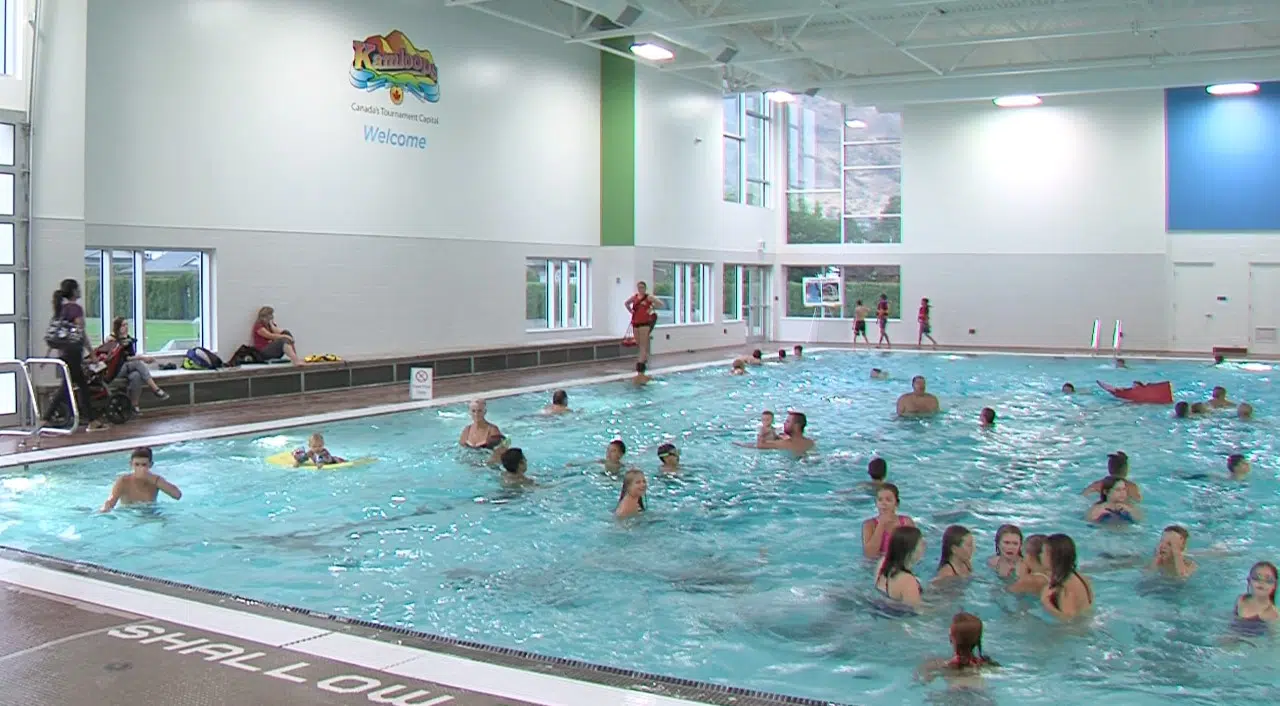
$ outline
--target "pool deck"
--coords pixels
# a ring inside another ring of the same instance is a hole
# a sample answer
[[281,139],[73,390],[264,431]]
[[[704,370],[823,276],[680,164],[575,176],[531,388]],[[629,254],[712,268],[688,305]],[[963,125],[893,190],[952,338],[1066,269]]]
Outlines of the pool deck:
[[[693,706],[700,703],[730,706],[824,706],[826,702],[786,697],[533,655],[255,602],[234,596],[0,548],[0,682],[4,703],[80,705],[123,704],[263,705],[380,703],[404,706]],[[15,437],[0,437],[0,464],[35,455],[30,462],[96,452],[105,444],[126,447],[134,440],[217,433],[218,429],[374,408],[385,412],[409,403],[407,386],[398,385],[276,398],[155,413],[100,433],[44,438],[37,453],[19,453]],[[631,370],[629,360],[514,373],[498,373],[437,381],[437,398],[461,397],[605,376],[626,376]],[[741,348],[653,356],[652,369],[699,365],[740,355]],[[1047,351],[1002,351],[1043,354]],[[950,349],[961,354],[975,349]]]

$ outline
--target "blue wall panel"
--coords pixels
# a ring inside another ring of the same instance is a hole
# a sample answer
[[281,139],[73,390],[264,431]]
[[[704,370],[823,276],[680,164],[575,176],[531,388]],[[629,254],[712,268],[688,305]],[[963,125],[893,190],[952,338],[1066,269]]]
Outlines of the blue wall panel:
[[1203,87],[1169,89],[1165,92],[1167,164],[1167,227],[1169,231],[1280,231],[1280,83],[1260,83],[1260,91],[1247,96],[1210,96]]

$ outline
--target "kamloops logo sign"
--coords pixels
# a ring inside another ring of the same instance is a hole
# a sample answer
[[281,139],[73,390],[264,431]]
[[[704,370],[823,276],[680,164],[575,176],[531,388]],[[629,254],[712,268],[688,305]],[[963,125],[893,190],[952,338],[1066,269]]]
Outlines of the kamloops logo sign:
[[[237,670],[337,694],[362,696],[369,703],[397,706],[438,706],[456,701],[451,695],[432,696],[428,691],[396,683],[387,683],[364,675],[345,673],[331,674],[340,665],[314,665],[308,662],[292,661],[291,654],[283,650],[274,650],[274,654],[223,642],[189,636],[185,633],[154,625],[131,625],[110,630],[107,634],[116,638],[133,641],[143,645],[155,645],[164,650]],[[329,674],[322,673],[327,666]]]

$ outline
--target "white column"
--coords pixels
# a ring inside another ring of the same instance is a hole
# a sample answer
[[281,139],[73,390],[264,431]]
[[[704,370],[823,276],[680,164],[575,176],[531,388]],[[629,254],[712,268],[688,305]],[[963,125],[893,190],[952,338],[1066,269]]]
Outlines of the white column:
[[30,257],[32,353],[41,353],[44,345],[39,339],[50,313],[48,303],[50,296],[63,278],[84,279],[85,218],[85,151],[88,0],[39,0],[39,23],[34,70],[35,88],[32,100],[31,222],[32,242]]

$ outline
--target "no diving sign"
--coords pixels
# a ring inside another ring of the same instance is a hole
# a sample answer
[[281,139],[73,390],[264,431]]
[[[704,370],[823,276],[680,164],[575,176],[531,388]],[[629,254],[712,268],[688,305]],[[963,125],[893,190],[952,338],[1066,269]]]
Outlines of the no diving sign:
[[411,400],[429,400],[433,399],[433,368],[425,367],[420,368],[411,368],[410,383],[410,396]]

